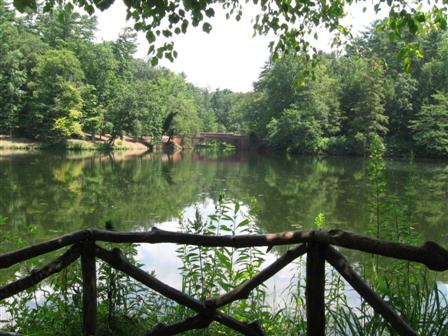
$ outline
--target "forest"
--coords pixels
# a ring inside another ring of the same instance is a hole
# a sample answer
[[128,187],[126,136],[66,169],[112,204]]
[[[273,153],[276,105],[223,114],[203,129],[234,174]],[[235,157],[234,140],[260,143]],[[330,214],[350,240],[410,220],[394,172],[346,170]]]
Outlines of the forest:
[[[448,157],[448,36],[444,30],[429,30],[417,35],[404,32],[402,38],[392,38],[384,31],[377,29],[384,22],[378,22],[348,43],[340,53],[318,53],[316,62],[310,62],[307,53],[285,53],[277,59],[267,61],[254,85],[252,92],[243,93],[222,89],[213,91],[190,84],[184,76],[134,57],[137,46],[135,31],[127,27],[115,41],[99,42],[95,40],[96,16],[82,15],[70,5],[62,5],[49,12],[41,9],[29,14],[17,14],[4,0],[0,0],[0,134],[25,137],[43,142],[58,143],[70,138],[82,138],[89,134],[110,134],[112,139],[125,135],[158,139],[163,135],[178,135],[188,138],[203,130],[249,134],[266,148],[296,153],[337,155],[342,154],[365,155],[373,136],[380,136],[387,149],[387,155],[397,156],[413,154],[426,157]],[[412,58],[403,57],[403,48],[408,45],[419,45]]]

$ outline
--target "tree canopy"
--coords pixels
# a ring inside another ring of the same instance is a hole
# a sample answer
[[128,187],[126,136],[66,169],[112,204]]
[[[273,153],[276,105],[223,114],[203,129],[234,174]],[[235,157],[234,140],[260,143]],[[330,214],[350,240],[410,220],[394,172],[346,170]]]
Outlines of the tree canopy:
[[[439,2],[435,0],[410,2],[405,0],[377,0],[370,2],[362,0],[302,1],[280,0],[249,0],[244,2],[228,0],[179,0],[157,1],[124,0],[127,10],[127,18],[133,20],[135,29],[144,32],[150,45],[149,52],[155,65],[160,58],[165,57],[171,60],[177,57],[172,37],[181,34],[185,34],[191,26],[201,26],[203,31],[208,32],[212,31],[213,18],[217,10],[223,11],[228,19],[240,20],[248,5],[255,7],[257,12],[252,19],[254,34],[262,35],[273,34],[275,37],[270,46],[274,59],[288,51],[303,52],[309,57],[309,51],[315,49],[308,36],[317,36],[316,27],[335,33],[336,44],[340,36],[351,35],[350,25],[343,20],[349,7],[353,5],[364,6],[364,11],[368,7],[377,13],[383,10],[388,11],[388,16],[378,28],[387,32],[390,39],[395,39],[404,33],[419,34],[429,28],[446,29],[447,6],[445,2]],[[70,11],[75,6],[81,7],[91,15],[97,10],[103,11],[108,9],[115,0],[72,0],[67,3]],[[13,0],[16,9],[22,12],[37,11],[37,0]],[[53,0],[43,0],[43,10],[49,12],[60,3]],[[418,54],[418,49],[412,44],[401,50],[407,56]],[[410,65],[410,57],[406,57],[406,66]]]

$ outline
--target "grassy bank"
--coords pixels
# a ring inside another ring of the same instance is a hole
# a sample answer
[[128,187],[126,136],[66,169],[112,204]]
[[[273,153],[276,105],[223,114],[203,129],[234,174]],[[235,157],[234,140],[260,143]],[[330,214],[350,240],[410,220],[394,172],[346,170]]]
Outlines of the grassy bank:
[[89,138],[81,139],[69,139],[63,142],[56,143],[42,142],[32,140],[24,138],[11,138],[0,134],[0,150],[19,150],[24,151],[45,150],[57,150],[80,151],[95,151],[130,150],[140,150],[144,151],[148,149],[148,147],[130,137],[123,137],[123,139],[117,139],[113,145],[109,144],[109,137],[105,136],[101,137],[102,138],[97,137],[93,140]]

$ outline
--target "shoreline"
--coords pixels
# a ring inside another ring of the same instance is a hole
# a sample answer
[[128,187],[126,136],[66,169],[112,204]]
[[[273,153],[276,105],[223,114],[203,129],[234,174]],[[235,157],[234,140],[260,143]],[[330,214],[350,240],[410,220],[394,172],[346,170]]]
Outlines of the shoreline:
[[35,141],[27,138],[11,138],[8,136],[0,135],[0,151],[22,151],[29,152],[45,150],[46,151],[83,151],[102,152],[125,151],[146,151],[151,150],[151,148],[133,138],[125,136],[121,139],[117,139],[113,145],[108,145],[109,137],[103,136],[102,138],[96,137],[94,141],[86,140],[91,138],[86,136],[86,139],[69,139],[60,143],[52,143]]

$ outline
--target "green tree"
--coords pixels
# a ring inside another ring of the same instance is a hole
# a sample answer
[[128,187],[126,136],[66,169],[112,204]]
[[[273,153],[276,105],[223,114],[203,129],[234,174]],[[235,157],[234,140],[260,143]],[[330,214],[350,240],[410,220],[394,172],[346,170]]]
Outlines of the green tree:
[[413,136],[416,143],[428,155],[440,156],[441,155],[448,155],[448,95],[442,92],[438,92],[432,96],[432,103],[423,104],[421,111],[416,114],[416,119],[411,121],[410,127],[413,131]]
[[[27,79],[27,75],[24,65],[24,56],[18,48],[16,44],[18,39],[19,33],[16,27],[8,22],[0,23],[0,133],[8,133],[12,136],[13,132],[19,125],[19,113],[23,105],[24,93],[23,87]],[[3,6],[0,2],[0,8]]]
[[216,121],[221,127],[221,129],[227,130],[231,131],[232,127],[231,115],[230,115],[232,107],[233,107],[238,97],[238,94],[231,91],[232,90],[226,89],[222,90],[218,89],[211,94],[210,101],[210,105],[213,110],[216,117]]
[[416,104],[415,99],[417,91],[417,87],[418,83],[417,80],[407,73],[400,73],[394,78],[390,80],[390,87],[386,90],[385,95],[386,100],[385,107],[385,113],[389,118],[389,134],[392,136],[397,136],[403,138],[409,138],[409,130],[408,128],[410,119],[412,119],[416,110]]
[[136,33],[130,28],[125,28],[120,34],[118,38],[112,45],[113,52],[118,63],[117,71],[117,75],[127,81],[132,80],[136,71],[137,66],[133,59],[133,54],[137,51]]
[[419,97],[422,102],[431,98],[434,93],[446,90],[446,86],[445,84],[448,80],[448,34],[446,33],[442,35],[433,47],[434,53],[432,58],[422,65],[420,74],[419,75]]
[[316,117],[308,110],[302,110],[297,105],[293,105],[283,111],[279,119],[273,118],[267,126],[268,134],[268,142],[275,147],[286,148],[290,151],[306,153],[320,153],[323,149],[323,132]]
[[366,60],[356,56],[346,59],[342,65],[342,88],[341,107],[344,113],[343,128],[343,133],[347,135],[352,151],[356,153],[365,153],[368,147],[371,137],[375,135],[384,136],[387,132],[388,117],[384,114],[385,110],[385,93],[383,71],[381,64],[376,59]]
[[92,137],[97,133],[102,132],[105,126],[105,115],[115,93],[116,88],[120,79],[117,75],[118,67],[118,62],[115,57],[111,43],[105,42],[97,44],[89,41],[82,41],[77,44],[76,53],[77,57],[80,61],[85,76],[86,88],[83,94],[83,98],[85,102],[85,110],[83,126],[85,131],[91,133]]
[[299,82],[301,76],[307,69],[301,61],[302,57],[287,57],[270,68],[266,68],[256,87],[264,93],[266,101],[265,107],[259,120],[261,124],[256,128],[261,130],[267,128],[259,134],[269,142],[272,146],[296,152],[317,153],[325,151],[327,147],[328,138],[336,135],[339,131],[341,118],[338,97],[339,87],[335,77],[329,70],[328,59],[314,69],[316,78],[309,78],[303,83]]
[[97,21],[96,16],[82,15],[74,9],[73,5],[69,4],[61,4],[50,12],[43,13],[39,11],[35,21],[34,28],[41,37],[44,42],[55,48],[66,48],[71,49],[76,48],[77,44],[83,41],[92,41],[94,37],[94,33],[97,25]]
[[60,141],[72,135],[81,135],[81,126],[80,121],[83,114],[83,105],[82,92],[84,88],[82,81],[84,77],[79,61],[71,51],[62,49],[63,50],[51,50],[39,57],[37,66],[33,69],[34,77],[33,81],[29,84],[33,94],[28,113],[27,126],[26,130],[29,136],[34,138],[55,141]]

